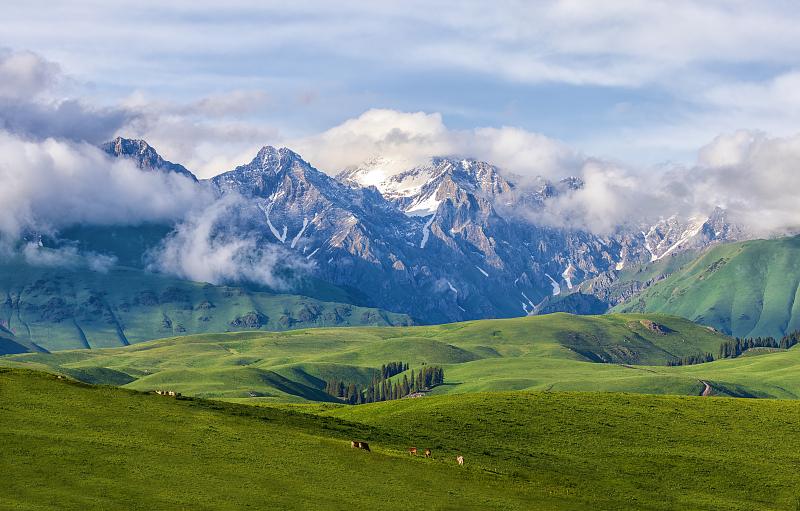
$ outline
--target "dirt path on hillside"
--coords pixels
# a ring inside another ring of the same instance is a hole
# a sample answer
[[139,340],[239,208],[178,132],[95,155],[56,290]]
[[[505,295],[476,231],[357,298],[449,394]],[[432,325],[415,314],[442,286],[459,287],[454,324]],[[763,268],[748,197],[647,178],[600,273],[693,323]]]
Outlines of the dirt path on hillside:
[[702,390],[701,396],[706,397],[710,396],[712,392],[712,387],[705,381],[701,380],[701,384],[702,382],[704,386],[703,392]]

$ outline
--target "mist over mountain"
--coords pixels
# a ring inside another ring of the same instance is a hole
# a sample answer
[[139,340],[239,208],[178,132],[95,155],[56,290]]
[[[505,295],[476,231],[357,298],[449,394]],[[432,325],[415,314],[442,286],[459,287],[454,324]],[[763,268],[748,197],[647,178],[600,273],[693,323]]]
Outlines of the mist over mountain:
[[[209,205],[177,221],[173,232],[143,256],[149,268],[185,278],[216,283],[253,281],[279,290],[292,288],[281,274],[307,274],[339,286],[357,289],[371,305],[409,314],[423,322],[452,321],[473,318],[514,316],[532,313],[544,298],[565,292],[587,278],[643,262],[653,261],[688,248],[697,248],[740,237],[743,232],[725,220],[723,210],[715,210],[712,215],[686,218],[675,215],[652,224],[618,225],[611,234],[536,220],[552,214],[548,208],[581,193],[587,185],[580,176],[552,181],[542,177],[517,184],[514,176],[487,162],[466,158],[437,157],[400,172],[386,172],[386,158],[375,158],[339,173],[335,178],[318,170],[290,149],[266,146],[248,163],[196,184],[200,189],[210,189],[217,198]],[[135,161],[145,171],[185,176],[184,167],[168,168],[145,142],[117,139],[111,146],[128,149],[111,153],[112,157]],[[155,155],[137,159],[137,155],[152,151]]]

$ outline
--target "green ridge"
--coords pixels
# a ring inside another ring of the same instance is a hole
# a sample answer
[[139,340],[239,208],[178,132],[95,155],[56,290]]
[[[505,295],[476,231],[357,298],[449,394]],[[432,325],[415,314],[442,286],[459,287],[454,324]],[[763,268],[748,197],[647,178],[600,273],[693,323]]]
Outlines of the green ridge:
[[616,307],[616,312],[652,312],[679,315],[737,337],[780,336],[800,328],[800,302],[796,299],[800,288],[800,236],[773,240],[758,240],[722,245],[713,248],[634,298]]
[[[13,336],[13,341],[35,351],[39,349],[33,343],[49,351],[82,348],[104,348],[134,343],[176,335],[247,330],[283,330],[319,326],[387,325],[410,324],[409,316],[342,303],[327,302],[303,296],[249,290],[245,288],[189,282],[132,268],[117,267],[104,274],[78,268],[56,268],[36,267],[21,263],[5,262],[0,264],[0,336]],[[0,354],[17,348],[6,341],[0,340]]]

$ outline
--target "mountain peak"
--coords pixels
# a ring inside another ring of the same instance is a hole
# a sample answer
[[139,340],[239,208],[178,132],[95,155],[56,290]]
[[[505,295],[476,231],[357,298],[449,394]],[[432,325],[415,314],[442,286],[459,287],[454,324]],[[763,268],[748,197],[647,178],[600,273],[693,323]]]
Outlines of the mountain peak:
[[172,173],[176,173],[197,181],[196,176],[183,166],[166,160],[161,157],[152,146],[142,139],[129,139],[118,136],[114,140],[104,143],[100,147],[105,153],[114,158],[126,158],[134,161],[139,169],[151,172]]
[[282,164],[296,160],[303,161],[299,155],[293,151],[285,147],[277,147],[269,145],[264,145],[258,152],[255,157],[251,162],[251,165],[255,165],[262,169],[270,168],[276,172],[281,168]]

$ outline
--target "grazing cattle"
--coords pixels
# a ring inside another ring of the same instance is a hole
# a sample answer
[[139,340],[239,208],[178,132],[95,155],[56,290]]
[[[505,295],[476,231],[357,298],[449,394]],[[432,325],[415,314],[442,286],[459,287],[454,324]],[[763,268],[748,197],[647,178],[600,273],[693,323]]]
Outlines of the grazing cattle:
[[370,448],[367,442],[353,441],[351,441],[351,448],[356,448],[365,450],[369,452],[371,452]]
[[413,447],[408,450],[408,451],[410,455],[416,456],[417,454],[417,448],[415,447]]
[[160,390],[156,390],[155,393],[159,395],[165,396],[176,397],[181,397],[181,393],[176,392],[174,391]]
[[427,448],[426,448],[424,452],[424,454],[426,458],[430,458],[432,455],[431,449]]
[[462,455],[460,455],[456,458],[458,465],[464,465],[464,459]]

